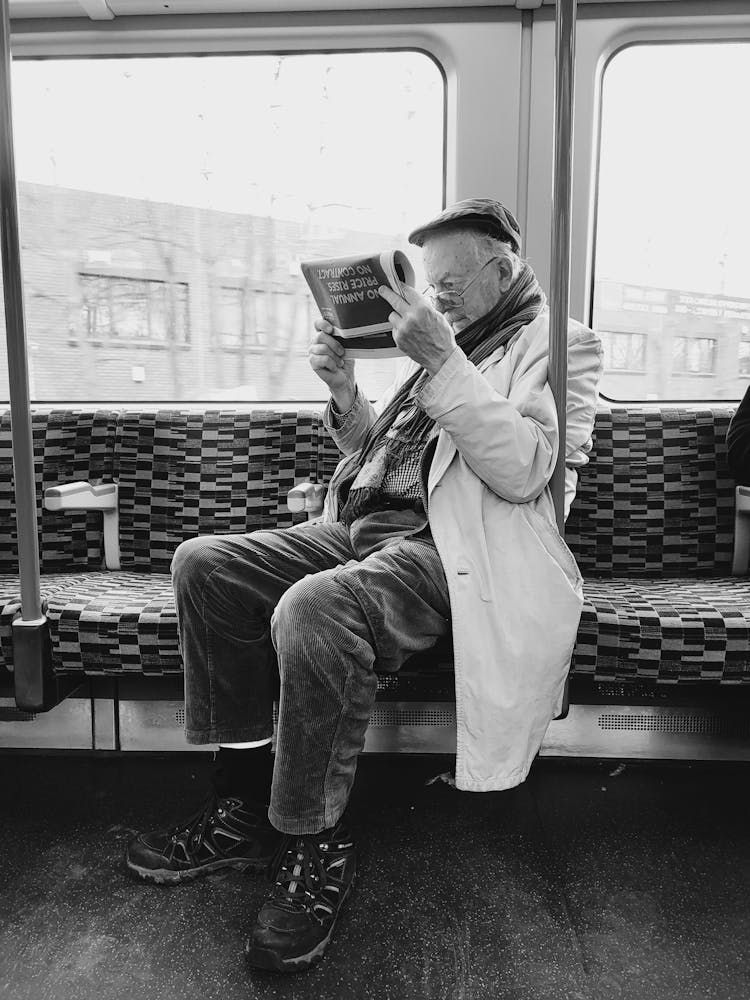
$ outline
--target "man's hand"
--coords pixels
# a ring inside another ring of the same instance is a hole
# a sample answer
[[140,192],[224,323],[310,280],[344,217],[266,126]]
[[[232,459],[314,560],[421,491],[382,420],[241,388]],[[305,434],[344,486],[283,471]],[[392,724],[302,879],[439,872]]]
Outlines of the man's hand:
[[332,335],[333,329],[332,325],[324,320],[320,319],[315,321],[314,325],[317,332],[313,337],[309,347],[309,361],[314,371],[328,386],[336,406],[340,413],[346,412],[351,406],[356,395],[356,384],[354,372],[354,360],[344,358],[344,349]]
[[395,342],[399,349],[424,368],[432,377],[436,374],[452,352],[455,346],[455,338],[452,328],[443,315],[436,311],[422,295],[413,288],[406,286],[404,298],[385,286],[380,286],[377,292],[394,308],[387,318],[393,327]]

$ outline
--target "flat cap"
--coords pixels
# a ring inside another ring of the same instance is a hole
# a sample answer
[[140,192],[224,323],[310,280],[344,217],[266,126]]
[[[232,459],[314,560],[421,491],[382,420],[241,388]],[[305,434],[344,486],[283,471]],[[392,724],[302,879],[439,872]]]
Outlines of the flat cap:
[[446,209],[433,219],[412,231],[408,237],[409,243],[421,247],[429,234],[440,229],[463,225],[483,231],[510,244],[515,253],[520,253],[521,237],[519,225],[512,213],[497,201],[491,199],[475,198],[460,201]]

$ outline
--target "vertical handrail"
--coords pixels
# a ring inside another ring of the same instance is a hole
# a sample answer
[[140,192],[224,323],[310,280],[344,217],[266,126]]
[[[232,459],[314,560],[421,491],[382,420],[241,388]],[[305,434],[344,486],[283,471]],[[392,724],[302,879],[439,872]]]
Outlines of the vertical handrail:
[[553,172],[550,290],[549,380],[556,402],[560,445],[551,487],[559,532],[564,533],[565,461],[567,381],[567,346],[570,264],[572,147],[573,143],[572,126],[574,99],[574,79],[576,0],[556,0]]
[[13,460],[15,485],[22,621],[35,622],[42,620],[33,450],[24,312],[15,169],[12,127],[10,36],[9,0],[0,0],[2,11],[0,23],[0,200],[3,280],[8,360]]

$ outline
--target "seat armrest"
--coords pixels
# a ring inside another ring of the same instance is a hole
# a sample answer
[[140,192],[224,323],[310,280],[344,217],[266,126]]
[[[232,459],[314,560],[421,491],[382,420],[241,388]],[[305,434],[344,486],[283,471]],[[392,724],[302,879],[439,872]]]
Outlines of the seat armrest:
[[734,552],[732,570],[733,575],[743,575],[747,573],[750,560],[750,487],[737,486],[735,492],[736,505],[735,510],[735,521]]
[[287,495],[287,507],[293,513],[306,512],[309,520],[322,514],[326,492],[326,487],[322,484],[304,482],[295,486]]
[[114,570],[120,569],[118,487],[118,483],[92,484],[86,481],[77,481],[45,489],[44,506],[47,510],[63,512],[102,510],[103,516],[104,556],[106,569]]
[[118,485],[114,483],[95,485],[85,481],[77,481],[45,489],[44,500],[44,507],[51,511],[77,511],[100,510],[117,510],[118,492]]

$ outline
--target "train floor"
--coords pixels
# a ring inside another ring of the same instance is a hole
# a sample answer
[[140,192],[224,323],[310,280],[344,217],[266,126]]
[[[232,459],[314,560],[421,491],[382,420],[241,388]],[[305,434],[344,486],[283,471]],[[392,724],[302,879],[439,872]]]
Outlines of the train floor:
[[199,800],[211,763],[206,756],[91,758],[10,754],[0,755],[0,998],[11,1000],[254,1000],[258,998],[425,1000],[744,1000],[750,997],[750,838],[747,765],[537,761],[526,784],[504,793],[473,794],[425,781],[451,765],[444,757],[363,758],[349,810],[360,848],[360,874],[325,961],[309,972],[288,977],[248,970],[242,959],[242,943],[267,888],[262,879],[234,871],[175,888],[153,887],[129,880],[122,864],[122,847],[128,832],[165,825]]

